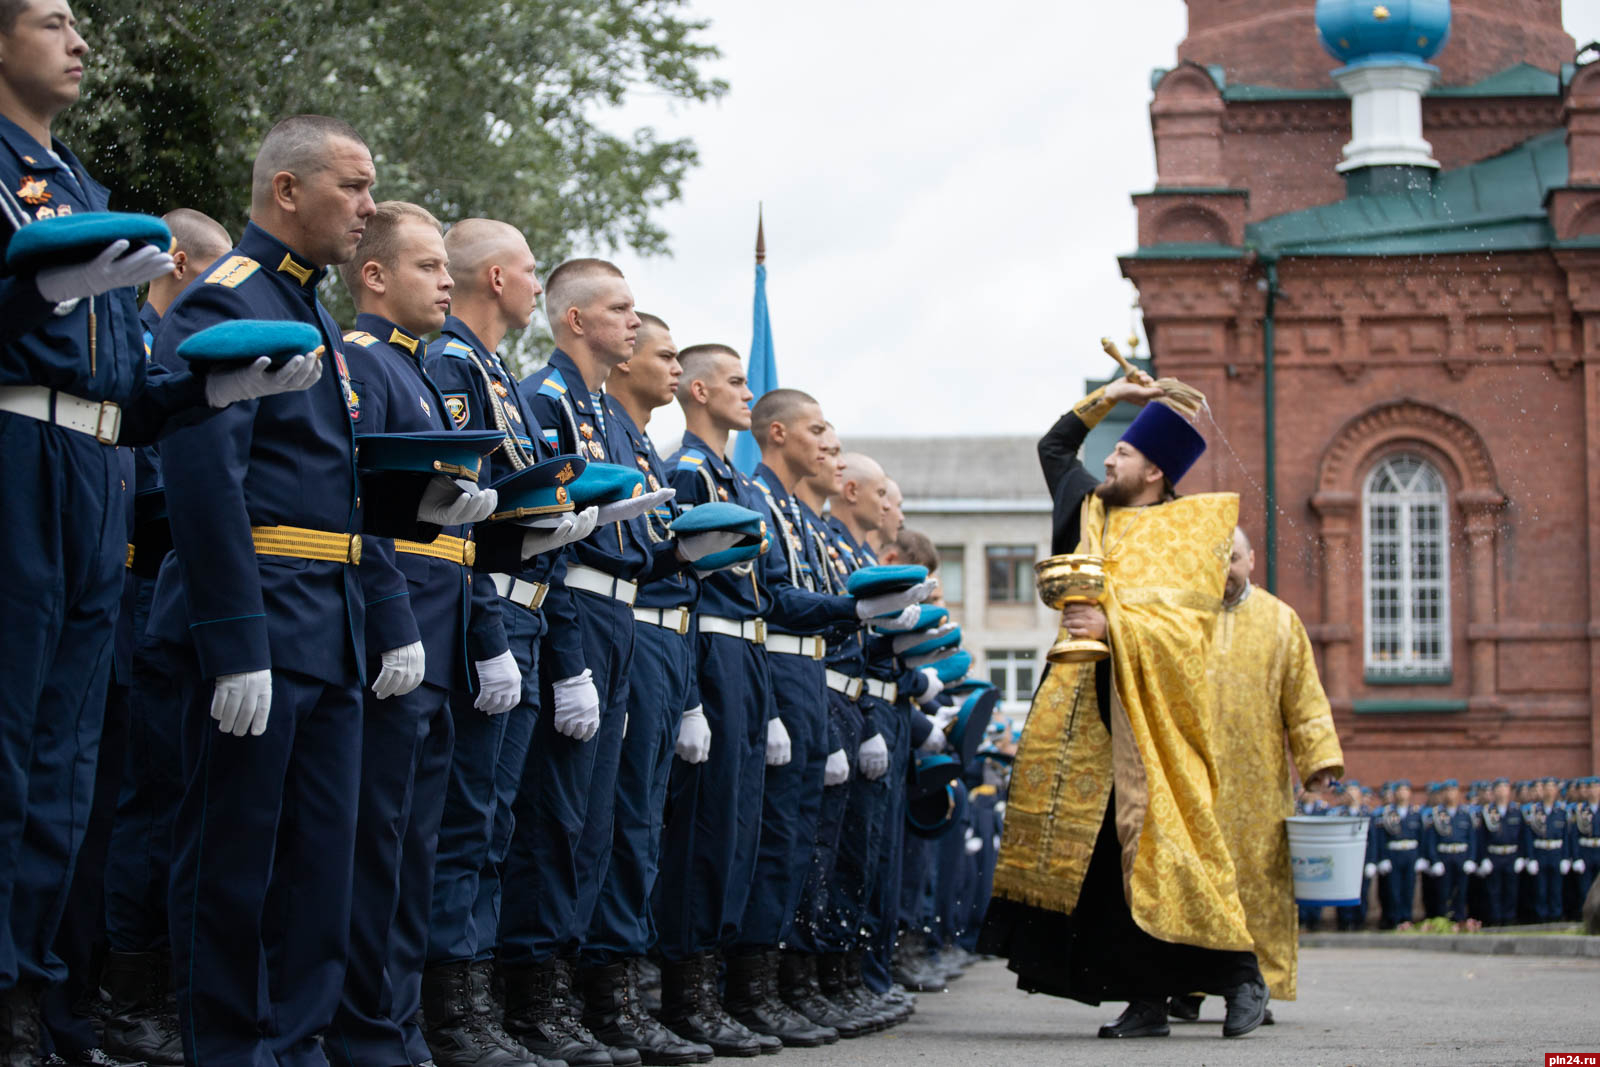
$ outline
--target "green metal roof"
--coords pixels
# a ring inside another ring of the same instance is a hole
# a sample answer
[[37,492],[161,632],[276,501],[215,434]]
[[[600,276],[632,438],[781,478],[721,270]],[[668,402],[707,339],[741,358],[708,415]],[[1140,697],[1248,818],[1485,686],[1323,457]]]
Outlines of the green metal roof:
[[1533,138],[1500,155],[1436,175],[1431,190],[1351,197],[1334,203],[1268,218],[1246,226],[1245,246],[1266,255],[1406,255],[1526,250],[1551,247],[1553,237],[1544,205],[1548,190],[1566,185],[1568,163],[1564,129],[1555,129]]
[[[1562,79],[1559,73],[1546,71],[1523,61],[1468,85],[1435,87],[1428,92],[1427,97],[1468,98],[1560,96],[1562,89]],[[1345,94],[1336,87],[1290,89],[1271,86],[1240,84],[1227,84],[1217,81],[1224,100],[1241,102],[1345,99]]]

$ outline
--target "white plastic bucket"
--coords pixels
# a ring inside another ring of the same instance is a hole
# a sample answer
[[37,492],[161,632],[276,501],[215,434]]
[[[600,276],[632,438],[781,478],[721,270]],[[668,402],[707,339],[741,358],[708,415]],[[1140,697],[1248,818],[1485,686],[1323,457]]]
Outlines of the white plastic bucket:
[[1299,903],[1327,906],[1359,906],[1370,819],[1363,816],[1291,816],[1286,819],[1295,897]]

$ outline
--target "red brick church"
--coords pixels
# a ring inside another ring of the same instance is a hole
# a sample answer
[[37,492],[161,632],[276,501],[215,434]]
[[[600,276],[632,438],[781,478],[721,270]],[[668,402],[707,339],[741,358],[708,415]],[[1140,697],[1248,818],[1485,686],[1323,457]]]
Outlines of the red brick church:
[[1395,777],[1579,776],[1600,771],[1600,53],[1578,49],[1562,27],[1559,0],[1415,0],[1388,6],[1368,0],[1188,0],[1189,30],[1173,69],[1156,72],[1150,113],[1158,170],[1156,188],[1136,195],[1139,248],[1119,261],[1138,291],[1156,370],[1199,386],[1211,400],[1210,450],[1184,488],[1238,490],[1257,557],[1256,578],[1297,608],[1312,633],[1352,774],[1370,782]]

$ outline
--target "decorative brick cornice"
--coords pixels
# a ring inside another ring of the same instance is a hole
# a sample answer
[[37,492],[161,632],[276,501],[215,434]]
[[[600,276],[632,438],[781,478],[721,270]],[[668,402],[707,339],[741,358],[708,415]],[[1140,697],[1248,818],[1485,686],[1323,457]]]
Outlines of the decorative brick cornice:
[[1319,467],[1318,496],[1326,494],[1329,501],[1358,491],[1366,460],[1384,447],[1409,440],[1425,443],[1451,462],[1459,479],[1461,496],[1477,509],[1502,506],[1506,498],[1499,488],[1489,450],[1480,435],[1465,421],[1439,408],[1408,399],[1374,407],[1350,420],[1340,429],[1324,453]]

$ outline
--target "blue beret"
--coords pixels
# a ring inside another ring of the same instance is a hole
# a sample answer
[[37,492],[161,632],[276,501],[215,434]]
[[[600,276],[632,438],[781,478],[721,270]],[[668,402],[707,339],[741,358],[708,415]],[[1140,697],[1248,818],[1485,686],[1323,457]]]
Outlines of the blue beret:
[[116,240],[128,240],[132,249],[143,243],[165,251],[173,248],[173,238],[169,228],[160,218],[144,214],[115,212],[82,212],[41,220],[28,224],[12,235],[6,250],[5,265],[13,273],[31,272],[53,267],[83,263],[97,256]]
[[918,605],[920,614],[917,622],[907,632],[912,633],[924,631],[937,627],[949,619],[949,611],[941,606],[923,603],[925,604]]
[[942,650],[959,646],[961,642],[961,631],[959,625],[948,633],[936,637],[931,637],[905,650],[901,654],[903,658],[923,656]]
[[943,683],[952,683],[960,680],[971,670],[972,660],[970,653],[958,650],[955,654],[931,665]]
[[964,822],[968,796],[964,783],[953,779],[942,786],[907,798],[907,813],[908,829],[918,836],[932,838],[941,837],[955,826]]
[[697,570],[704,572],[711,572],[754,560],[768,550],[771,541],[764,539],[759,542],[735,546],[705,556],[693,562],[692,566]]
[[511,521],[572,511],[574,507],[570,487],[584,473],[589,461],[577,455],[560,455],[503,476],[491,485],[498,495],[497,512],[490,517],[491,521]]
[[900,591],[911,587],[925,580],[928,575],[926,568],[920,566],[898,565],[875,565],[861,568],[851,574],[847,580],[846,588],[849,595],[860,598]]
[[1166,405],[1159,403],[1147,403],[1120,438],[1135,448],[1160,470],[1174,486],[1206,450],[1205,440],[1189,422]]
[[324,346],[322,334],[316,327],[304,322],[253,320],[233,320],[215,325],[195,333],[180,343],[176,350],[178,356],[191,362],[224,363],[252,362],[263,356],[268,357],[276,367],[296,355],[311,352]]
[[482,458],[504,442],[504,435],[495,431],[466,432],[454,430],[435,430],[405,433],[356,435],[358,468],[363,471],[410,474],[443,475],[477,481],[481,468]]
[[1453,778],[1448,778],[1439,783],[1440,789],[1458,788],[1459,784],[1458,780]]
[[1412,785],[1408,779],[1396,779],[1389,784],[1393,788],[1398,788],[1403,786],[1409,789]]
[[978,678],[968,678],[955,683],[946,685],[943,693],[955,697],[963,697],[975,692],[994,688],[991,682]]
[[745,537],[739,544],[746,545],[761,541],[766,535],[766,524],[761,515],[752,510],[730,502],[715,501],[691,508],[672,523],[670,528],[679,536],[714,531],[737,533]]
[[645,476],[639,470],[615,464],[590,462],[587,467],[567,488],[575,506],[579,509],[616,502],[640,495],[645,491]]
[[1555,784],[1559,781],[1554,775],[1548,775],[1538,780],[1540,784]]
[[992,687],[974,693],[968,697],[955,717],[946,728],[946,739],[958,754],[958,758],[963,766],[971,761],[988,728],[999,699],[999,692]]

